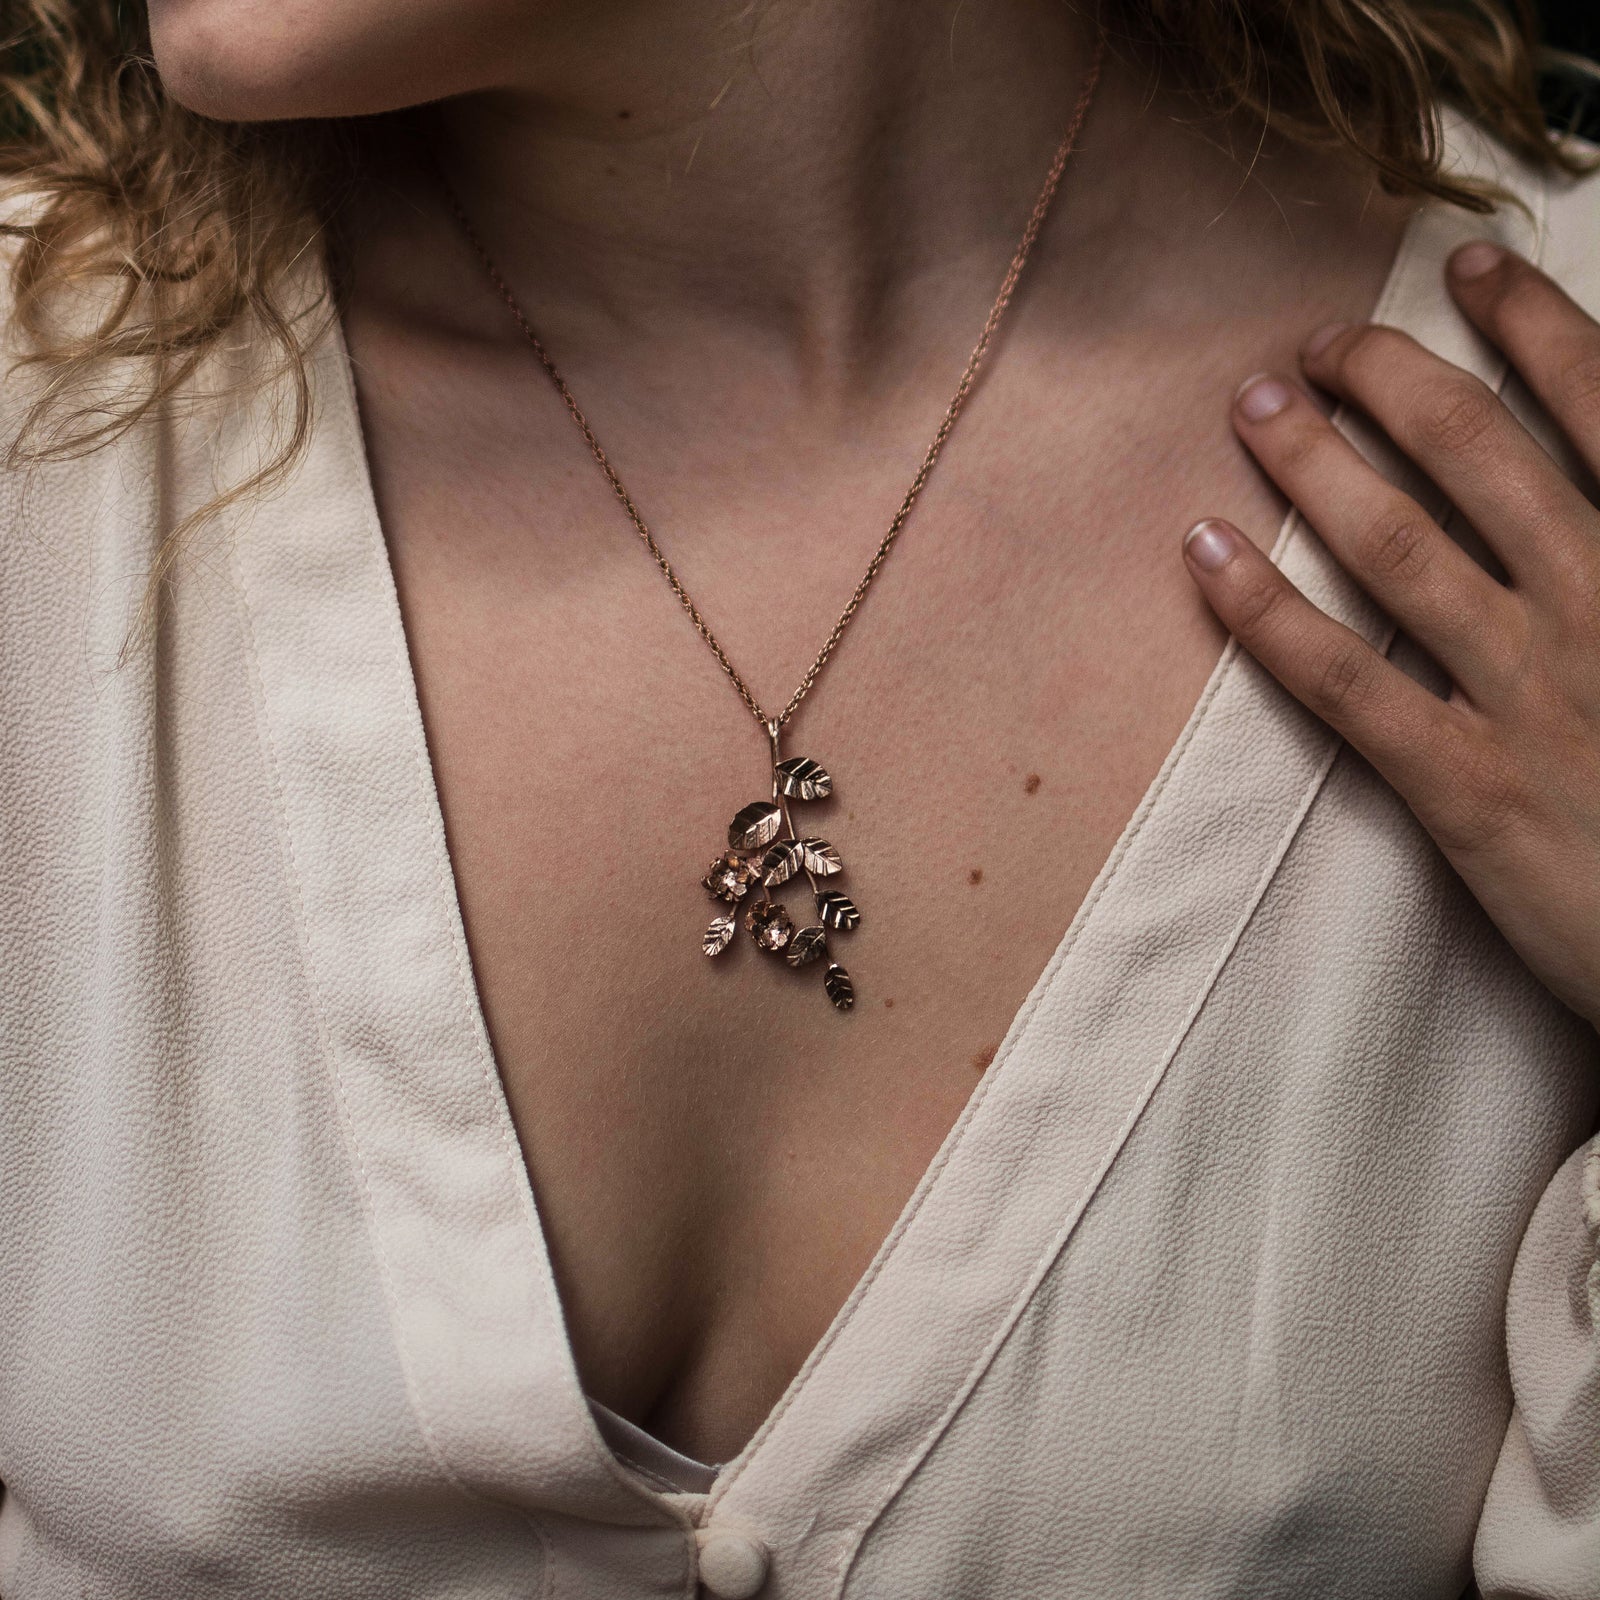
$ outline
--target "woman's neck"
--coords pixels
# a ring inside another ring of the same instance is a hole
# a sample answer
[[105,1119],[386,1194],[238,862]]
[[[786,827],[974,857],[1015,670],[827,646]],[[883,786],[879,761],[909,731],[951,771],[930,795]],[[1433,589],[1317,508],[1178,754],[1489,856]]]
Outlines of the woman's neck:
[[[942,387],[960,370],[1094,55],[1093,25],[1057,0],[804,0],[749,6],[729,0],[679,0],[672,6],[595,7],[509,52],[500,87],[443,101],[419,114],[480,233],[581,392],[598,373],[615,405],[683,425],[697,397],[723,395],[734,372],[762,398],[744,423],[769,429],[783,416],[846,435],[902,398]],[[1355,163],[1198,117],[1142,64],[1113,54],[1023,290],[1035,312],[1011,317],[1007,340],[1047,327],[1055,340],[1179,342],[1225,318],[1268,321],[1311,282],[1390,251],[1401,211]],[[511,344],[516,332],[481,277],[429,179],[400,170],[401,205],[376,188],[350,225],[354,278],[371,303],[408,326]]]
[[537,285],[540,302],[585,306],[625,321],[734,316],[803,347],[822,367],[848,363],[954,276],[961,290],[992,283],[1043,176],[1093,51],[1093,29],[1056,0],[996,0],[937,8],[921,0],[819,0],[753,7],[717,0],[629,8],[625,21],[604,9],[545,48],[524,87],[450,101],[437,110],[442,149],[462,198],[515,280]]

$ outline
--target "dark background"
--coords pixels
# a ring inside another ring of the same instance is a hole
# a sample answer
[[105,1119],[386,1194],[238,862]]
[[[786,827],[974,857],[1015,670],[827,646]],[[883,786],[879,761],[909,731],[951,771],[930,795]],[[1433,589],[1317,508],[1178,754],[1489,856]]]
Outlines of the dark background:
[[[1553,66],[1541,76],[1540,93],[1550,124],[1558,129],[1575,131],[1590,140],[1600,142],[1600,75]],[[1600,0],[1536,0],[1546,44],[1600,62]]]
[[1546,39],[1549,44],[1588,55],[1593,58],[1600,58],[1600,0],[1540,0],[1538,9],[1543,19]]

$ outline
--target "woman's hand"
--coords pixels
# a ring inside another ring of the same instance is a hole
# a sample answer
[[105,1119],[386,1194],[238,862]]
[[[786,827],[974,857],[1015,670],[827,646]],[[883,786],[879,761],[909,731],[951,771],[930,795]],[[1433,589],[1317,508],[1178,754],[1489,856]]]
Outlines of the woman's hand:
[[[1202,521],[1185,539],[1190,570],[1223,623],[1284,686],[1346,739],[1398,790],[1523,960],[1568,1005],[1600,1027],[1600,514],[1486,386],[1392,328],[1355,324],[1318,331],[1301,350],[1303,371],[1315,384],[1364,411],[1426,472],[1492,547],[1510,580],[1503,585],[1472,560],[1417,503],[1385,481],[1297,388],[1269,375],[1247,382],[1234,402],[1239,436],[1345,568],[1454,681],[1448,700],[1439,698],[1304,598],[1258,548],[1223,521]],[[1490,244],[1459,249],[1450,262],[1451,289],[1468,318],[1504,352],[1592,470],[1600,471],[1600,326],[1533,266]]]

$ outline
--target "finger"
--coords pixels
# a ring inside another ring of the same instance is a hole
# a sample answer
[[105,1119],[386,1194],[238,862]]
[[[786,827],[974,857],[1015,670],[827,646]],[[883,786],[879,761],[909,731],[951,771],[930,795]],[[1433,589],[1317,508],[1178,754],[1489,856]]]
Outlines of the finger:
[[1316,608],[1255,545],[1227,522],[1212,519],[1196,524],[1185,537],[1184,551],[1190,570],[1221,621],[1239,641],[1286,689],[1360,751],[1419,813],[1438,809],[1440,774],[1448,774],[1450,749],[1459,741],[1466,711],[1438,698],[1373,649],[1359,635]]
[[1403,629],[1429,652],[1472,699],[1484,704],[1512,675],[1523,648],[1524,603],[1476,563],[1421,506],[1382,477],[1302,392],[1278,377],[1264,375],[1243,385],[1233,405],[1235,429],[1265,470],[1306,517],[1342,565]]
[[1486,241],[1477,241],[1456,251],[1449,261],[1449,284],[1465,315],[1511,360],[1528,386],[1593,471],[1600,473],[1600,325],[1544,274],[1518,256]]
[[1515,584],[1543,594],[1567,595],[1576,569],[1593,555],[1589,522],[1595,511],[1485,383],[1427,351],[1400,330],[1371,324],[1319,331],[1302,350],[1302,366],[1313,382],[1363,409],[1433,480],[1495,550]]

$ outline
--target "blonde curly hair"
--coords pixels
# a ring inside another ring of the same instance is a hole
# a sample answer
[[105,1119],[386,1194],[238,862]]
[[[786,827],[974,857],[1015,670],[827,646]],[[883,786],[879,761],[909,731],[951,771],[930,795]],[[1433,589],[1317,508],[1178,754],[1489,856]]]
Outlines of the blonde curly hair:
[[[9,453],[9,464],[66,457],[109,443],[182,391],[207,357],[232,335],[262,335],[290,397],[284,427],[256,473],[167,532],[157,553],[146,603],[166,576],[186,532],[225,504],[281,478],[300,454],[310,429],[311,395],[305,360],[315,321],[287,314],[279,293],[288,268],[319,243],[352,173],[357,147],[347,128],[333,123],[230,124],[201,117],[166,96],[153,62],[144,7],[135,0],[0,0],[0,168],[27,190],[27,216],[0,226],[12,238],[13,340],[20,359],[45,377]],[[1366,164],[1386,190],[1434,196],[1480,212],[1493,204],[1493,192],[1442,171],[1441,104],[1453,101],[1527,163],[1577,171],[1580,157],[1548,133],[1536,90],[1537,29],[1526,0],[1103,0],[1101,15],[1116,51],[1146,61],[1208,116],[1244,115],[1300,144],[1344,150]],[[89,325],[51,315],[62,292],[88,287]]]

